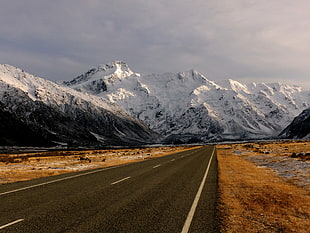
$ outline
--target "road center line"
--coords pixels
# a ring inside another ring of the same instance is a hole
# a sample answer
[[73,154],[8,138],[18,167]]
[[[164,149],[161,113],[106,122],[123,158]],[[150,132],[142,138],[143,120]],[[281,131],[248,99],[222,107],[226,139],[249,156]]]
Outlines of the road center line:
[[208,174],[210,166],[211,163],[214,155],[215,150],[215,146],[214,148],[211,156],[205,173],[202,181],[199,188],[194,200],[191,207],[181,233],[188,233],[189,231],[190,226],[199,200]]
[[55,183],[61,181],[70,179],[78,177],[95,173],[107,170],[114,169],[114,168],[129,165],[127,164],[123,165],[120,165],[120,166],[104,168],[99,170],[92,171],[85,173],[80,174],[67,177],[54,180],[51,181],[38,184],[29,186],[26,187],[13,190],[2,193],[0,193],[0,196],[16,192],[33,188],[49,184]]
[[0,226],[0,230],[15,224],[20,222],[25,220],[23,219],[19,219],[17,220],[2,226]]
[[130,176],[125,178],[124,178],[120,180],[116,181],[110,184],[113,185],[114,185],[121,182],[131,178]]
[[153,169],[157,168],[161,166],[161,164],[155,166],[153,166]]

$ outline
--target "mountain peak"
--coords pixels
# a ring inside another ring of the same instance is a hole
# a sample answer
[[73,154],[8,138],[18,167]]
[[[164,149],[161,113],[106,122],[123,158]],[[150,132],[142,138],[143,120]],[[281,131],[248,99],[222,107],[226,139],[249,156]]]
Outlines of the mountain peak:
[[117,81],[120,81],[127,78],[131,76],[140,76],[140,74],[133,72],[125,62],[121,61],[114,61],[109,63],[100,65],[95,68],[91,69],[85,73],[80,75],[71,81],[67,81],[63,82],[65,85],[78,90],[82,90],[85,89],[95,93],[96,94],[107,90],[107,86],[111,85]]
[[129,67],[128,64],[122,61],[112,61],[112,62],[104,64],[99,65],[97,68],[98,70],[102,70],[106,71],[110,70],[116,72],[122,71],[126,72],[133,73]]
[[178,77],[182,79],[185,79],[183,78],[190,80],[200,83],[204,85],[215,86],[217,86],[214,82],[207,79],[203,74],[198,71],[194,69],[192,69],[187,71],[178,73]]

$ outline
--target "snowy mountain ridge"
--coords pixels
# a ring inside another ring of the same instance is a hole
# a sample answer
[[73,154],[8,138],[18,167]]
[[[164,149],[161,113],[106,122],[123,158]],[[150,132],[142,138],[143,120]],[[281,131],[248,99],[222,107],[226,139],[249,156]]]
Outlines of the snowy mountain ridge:
[[114,105],[104,99],[91,95],[84,93],[79,92],[67,87],[59,85],[51,81],[37,77],[26,72],[19,68],[9,65],[0,65],[0,81],[13,87],[21,90],[26,93],[33,101],[39,100],[47,104],[54,105],[60,105],[66,102],[67,95],[72,95],[76,96],[82,100],[88,101],[96,106],[104,108],[110,111],[115,113],[124,114],[123,110],[119,106],[114,104]]
[[[219,82],[211,81],[197,71],[193,70],[177,73],[171,73],[143,75],[132,71],[126,63],[120,61],[116,61],[111,63],[98,66],[70,81],[66,81],[61,85],[32,75],[18,68],[8,65],[0,65],[0,132],[0,145],[15,140],[6,138],[5,132],[13,137],[9,126],[19,125],[15,134],[23,132],[27,135],[31,135],[41,143],[67,145],[103,146],[110,145],[134,145],[158,142],[155,132],[162,136],[161,141],[168,143],[183,143],[215,141],[229,139],[234,140],[268,138],[278,135],[299,114],[305,109],[310,107],[310,91],[304,90],[300,87],[277,83],[270,84],[260,83],[244,84],[231,79]],[[17,139],[22,143],[22,136]]]
[[[127,69],[114,69],[119,72],[101,72],[101,67],[111,67],[116,66],[114,62],[95,68],[69,82],[64,82],[65,85],[80,91],[104,98],[123,107],[129,114],[145,123],[153,130],[172,140],[177,140],[185,135],[193,135],[194,140],[200,141],[219,140],[225,138],[232,139],[259,138],[275,136],[293,120],[301,111],[310,106],[310,91],[303,91],[300,87],[277,83],[272,84],[254,83],[246,85],[231,79],[217,83],[208,79],[198,71],[192,70],[175,74],[171,73],[143,75],[132,72],[124,62],[116,62]],[[86,76],[90,81],[79,81]]]
[[0,65],[0,103],[4,108],[5,114],[13,114],[14,118],[22,121],[24,125],[29,126],[38,134],[50,141],[55,141],[61,144],[90,145],[97,146],[127,144],[143,144],[153,140],[155,135],[148,127],[138,120],[130,116],[119,106],[103,98],[78,91],[32,75],[18,68],[8,65]]
[[[91,69],[86,73],[79,76],[71,81],[65,81],[64,84],[68,86],[74,85],[75,89],[83,92],[89,92],[98,94],[103,91],[107,91],[107,85],[114,85],[112,84],[118,81],[121,81],[126,78],[132,76],[139,76],[141,75],[136,73],[132,72],[126,63],[119,61],[113,61],[111,64],[100,65],[96,68]],[[101,77],[105,77],[104,83],[101,78]],[[86,87],[93,88],[88,91]],[[84,91],[84,87],[86,90]]]

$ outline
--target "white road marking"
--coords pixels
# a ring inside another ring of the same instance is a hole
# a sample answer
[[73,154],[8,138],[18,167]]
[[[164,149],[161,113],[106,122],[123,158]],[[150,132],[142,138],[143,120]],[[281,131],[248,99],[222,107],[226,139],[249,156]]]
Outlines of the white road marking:
[[205,183],[209,171],[210,165],[214,155],[215,147],[214,148],[211,156],[205,173],[202,181],[199,188],[194,200],[191,207],[181,233],[188,233],[189,231],[190,226],[199,200]]
[[[78,177],[95,173],[103,171],[108,170],[125,166],[130,165],[128,164],[125,164],[121,165],[112,167],[104,168],[102,169],[89,172],[80,174],[67,177],[54,180],[51,181],[38,184],[25,187],[9,191],[1,193],[0,192],[0,196],[25,190],[41,186],[54,183],[61,181],[62,181]],[[142,160],[144,161],[139,161],[141,162],[145,162],[148,160]],[[180,156],[183,157],[185,156]]]
[[131,178],[130,176],[125,178],[124,178],[120,180],[116,181],[110,184],[113,185],[114,185],[121,182]]
[[19,219],[17,220],[2,226],[0,226],[0,230],[15,224],[20,222],[25,220],[23,219]]
[[171,159],[173,160],[169,160],[171,161],[175,161],[175,159]]
[[152,167],[154,168],[152,169],[160,167],[162,165],[160,164]]
[[104,168],[102,169],[89,172],[80,174],[67,177],[58,179],[51,181],[38,184],[29,186],[26,187],[13,190],[2,193],[0,193],[0,196],[16,192],[29,189],[36,187],[37,187],[53,183],[78,177],[95,173],[107,170],[113,169],[119,167],[129,165],[127,164],[123,165],[121,165],[116,167],[112,167]]

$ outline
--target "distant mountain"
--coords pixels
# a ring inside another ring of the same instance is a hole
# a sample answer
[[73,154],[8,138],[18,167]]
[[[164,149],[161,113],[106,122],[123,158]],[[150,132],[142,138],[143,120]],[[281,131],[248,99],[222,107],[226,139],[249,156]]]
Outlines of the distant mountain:
[[305,110],[293,120],[291,124],[286,127],[280,134],[280,136],[284,138],[299,139],[310,139],[310,108],[309,108]]
[[234,140],[239,139],[260,138],[276,136],[286,126],[304,109],[310,106],[310,91],[304,91],[299,87],[277,83],[271,84],[253,84],[246,85],[233,80],[228,80],[218,83],[209,80],[199,72],[192,70],[186,72],[143,75],[132,71],[125,62],[116,61],[109,64],[98,66],[72,80],[62,84],[82,92],[98,96],[122,106],[129,114],[145,123],[153,130],[162,135],[165,141],[171,143],[210,141],[228,139]]
[[156,141],[156,134],[152,131],[140,121],[128,115],[121,107],[102,98],[84,93],[78,92],[70,88],[64,87],[55,83],[32,75],[18,68],[8,65],[0,65],[0,105],[1,109],[0,114],[0,145],[46,145],[91,146],[134,145],[139,145]]

